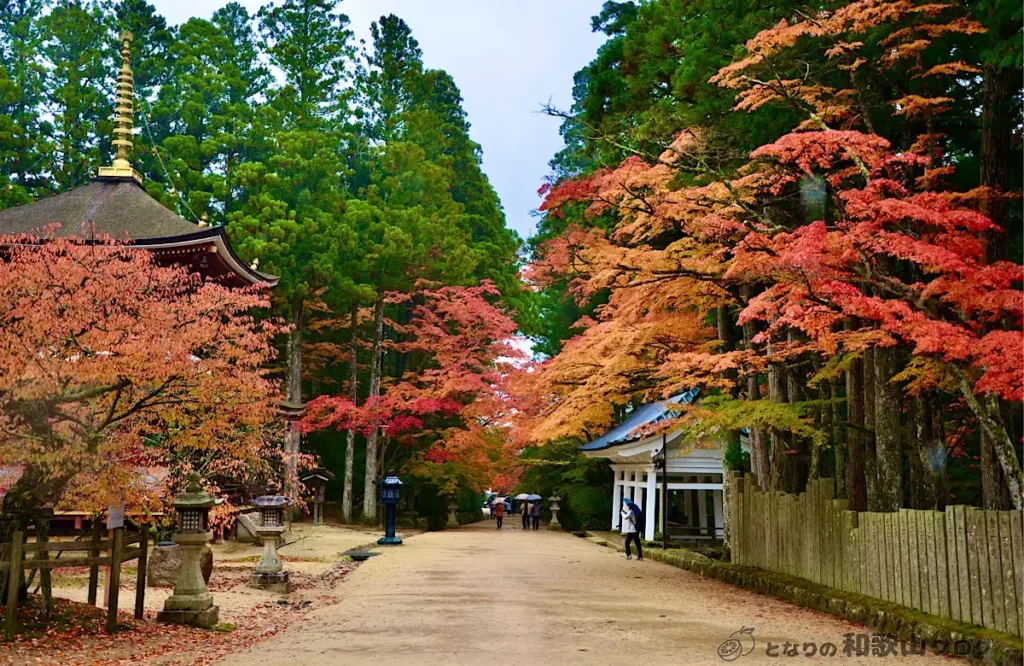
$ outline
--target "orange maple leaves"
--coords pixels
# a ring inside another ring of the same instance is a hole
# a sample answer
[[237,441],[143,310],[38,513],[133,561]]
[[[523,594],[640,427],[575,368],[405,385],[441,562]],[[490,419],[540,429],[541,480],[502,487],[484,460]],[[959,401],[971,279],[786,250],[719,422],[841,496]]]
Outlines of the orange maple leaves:
[[66,238],[33,245],[35,238],[6,238],[5,260],[0,262],[0,300],[7,304],[0,316],[0,458],[7,464],[36,467],[47,480],[63,479],[53,503],[72,495],[79,508],[99,509],[123,499],[131,510],[158,504],[165,487],[142,484],[140,470],[192,451],[203,451],[205,456],[260,463],[264,426],[274,419],[273,398],[277,388],[262,368],[274,355],[271,338],[279,329],[272,321],[256,322],[251,310],[268,306],[266,295],[255,289],[232,290],[187,274],[182,268],[158,266],[149,253],[117,244],[89,245]]
[[[610,233],[573,226],[545,246],[527,274],[538,283],[568,279],[571,294],[582,302],[604,302],[559,355],[538,365],[522,385],[535,396],[533,417],[523,420],[525,437],[534,441],[595,432],[611,424],[617,406],[696,385],[737,393],[745,389],[738,379],[807,353],[826,360],[878,345],[901,345],[915,356],[903,376],[912,392],[953,387],[966,375],[973,390],[1016,401],[1024,398],[1022,270],[1018,264],[985,262],[986,235],[1000,231],[975,209],[984,192],[949,192],[943,184],[954,168],[942,154],[940,136],[928,128],[907,152],[869,131],[856,78],[862,69],[903,66],[912,80],[948,79],[975,73],[978,68],[957,61],[926,67],[922,55],[940,36],[977,34],[981,27],[946,4],[867,0],[764,30],[747,43],[748,57],[722,69],[711,82],[738,91],[736,110],[749,112],[778,101],[804,111],[807,117],[795,130],[752,152],[751,161],[728,177],[715,177],[685,162],[685,155],[701,150],[700,131],[678,133],[672,147],[651,165],[633,156],[617,167],[550,187],[541,210],[557,212],[578,201],[588,206],[582,223],[597,215],[612,215],[616,223]],[[739,311],[739,324],[757,323],[761,330],[748,349],[722,350],[709,324],[723,315],[722,307]],[[892,114],[926,122],[942,113],[952,100],[923,90],[891,99]],[[811,42],[851,79],[848,89],[823,84],[806,63],[788,57]],[[812,188],[821,193],[824,219],[793,219],[779,200],[804,196]],[[886,27],[882,55],[865,47],[865,33]],[[679,172],[688,172],[694,185],[678,186]],[[802,76],[786,74],[797,65]]]

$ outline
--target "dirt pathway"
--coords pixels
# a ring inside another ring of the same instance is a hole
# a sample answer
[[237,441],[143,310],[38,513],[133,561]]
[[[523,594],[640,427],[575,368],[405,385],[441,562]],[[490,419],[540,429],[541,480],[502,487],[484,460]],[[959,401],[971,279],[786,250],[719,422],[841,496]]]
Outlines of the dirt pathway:
[[[509,525],[499,532],[489,520],[470,528],[419,535],[365,563],[341,585],[342,603],[313,612],[300,624],[222,662],[231,666],[351,664],[369,663],[542,665],[547,664],[723,664],[718,647],[740,628],[753,627],[754,649],[735,660],[738,664],[777,663],[786,640],[801,647],[791,663],[879,663],[879,657],[848,657],[843,655],[844,633],[870,634],[869,630],[655,562],[626,561],[621,554],[565,534],[543,531],[527,532]],[[932,655],[888,657],[902,665],[954,663]],[[835,645],[836,656],[804,656],[804,643]],[[765,655],[768,641],[780,647],[778,658]],[[750,637],[742,637],[741,652],[749,647]]]

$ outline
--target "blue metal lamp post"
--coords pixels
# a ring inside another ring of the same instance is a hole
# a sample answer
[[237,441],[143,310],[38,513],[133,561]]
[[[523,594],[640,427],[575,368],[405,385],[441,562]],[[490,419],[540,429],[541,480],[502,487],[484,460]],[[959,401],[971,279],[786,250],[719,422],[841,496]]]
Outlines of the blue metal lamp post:
[[380,502],[386,506],[385,536],[378,540],[378,545],[402,545],[402,540],[395,535],[396,521],[396,506],[401,500],[401,488],[404,484],[395,474],[389,474],[380,484]]

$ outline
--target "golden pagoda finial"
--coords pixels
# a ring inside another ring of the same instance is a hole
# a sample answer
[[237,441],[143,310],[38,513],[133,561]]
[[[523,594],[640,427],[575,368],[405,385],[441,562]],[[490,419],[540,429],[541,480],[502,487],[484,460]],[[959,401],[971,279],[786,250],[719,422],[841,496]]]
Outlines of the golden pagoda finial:
[[117,92],[115,106],[115,123],[113,144],[116,149],[116,156],[111,166],[99,168],[98,172],[99,178],[132,178],[141,183],[143,178],[132,166],[129,159],[133,144],[131,139],[133,130],[134,90],[133,73],[131,67],[131,44],[133,37],[131,32],[126,31],[121,34],[122,44],[122,64],[117,76]]

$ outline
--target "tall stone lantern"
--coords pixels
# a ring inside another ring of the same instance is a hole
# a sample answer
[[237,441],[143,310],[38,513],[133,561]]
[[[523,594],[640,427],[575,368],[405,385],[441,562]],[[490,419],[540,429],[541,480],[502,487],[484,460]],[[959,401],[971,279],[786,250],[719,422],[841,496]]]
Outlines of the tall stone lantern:
[[212,537],[208,518],[210,509],[223,501],[203,491],[199,475],[193,472],[188,478],[188,484],[185,492],[175,497],[174,504],[177,514],[177,528],[173,538],[181,550],[182,562],[173,593],[165,602],[163,610],[158,613],[158,620],[162,622],[190,625],[209,629],[219,622],[219,608],[213,604],[213,598],[207,589],[201,570],[200,560],[204,547]]
[[558,513],[560,509],[558,502],[562,499],[557,496],[553,496],[548,499],[551,504],[550,508],[552,516],[549,524],[549,528],[555,530],[559,530],[563,528],[558,521]]
[[287,497],[276,495],[264,495],[253,500],[253,504],[260,508],[261,524],[256,530],[265,546],[260,560],[248,583],[250,587],[286,594],[291,591],[289,572],[283,570],[283,565],[277,553],[277,547],[285,528],[284,512],[292,501]]

